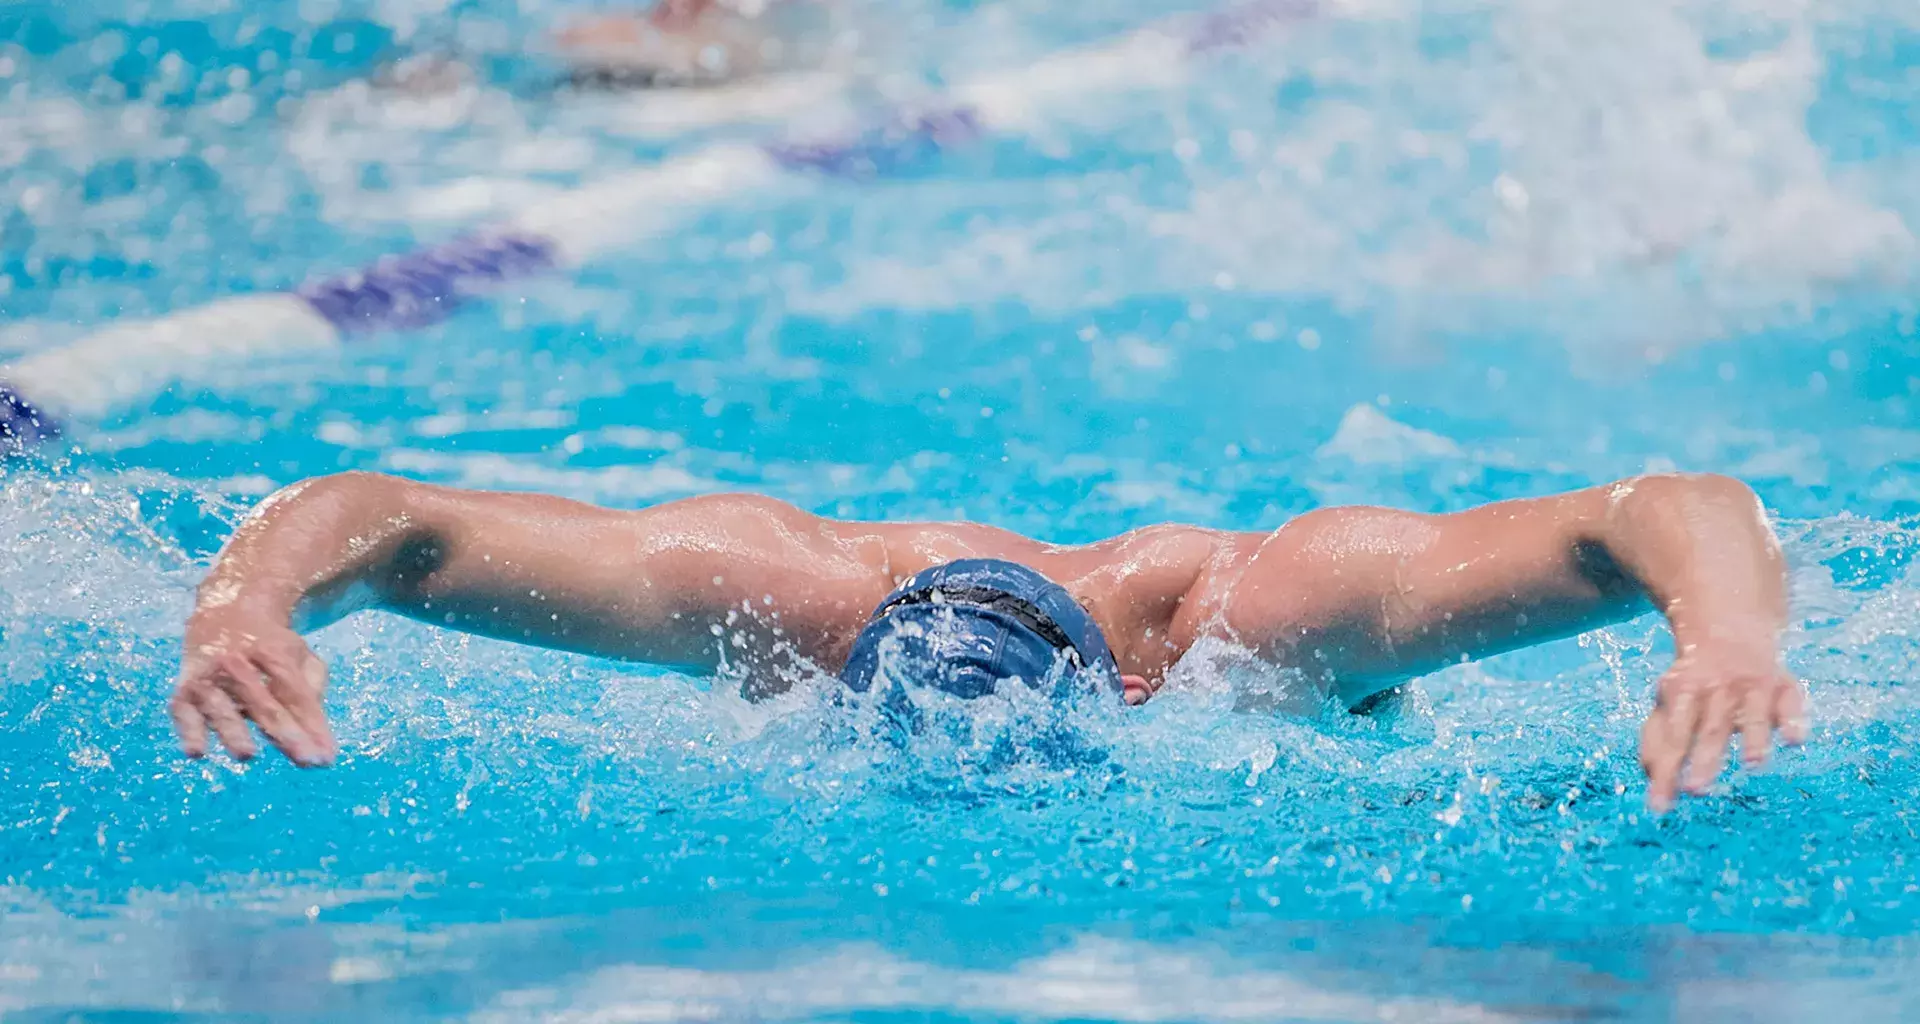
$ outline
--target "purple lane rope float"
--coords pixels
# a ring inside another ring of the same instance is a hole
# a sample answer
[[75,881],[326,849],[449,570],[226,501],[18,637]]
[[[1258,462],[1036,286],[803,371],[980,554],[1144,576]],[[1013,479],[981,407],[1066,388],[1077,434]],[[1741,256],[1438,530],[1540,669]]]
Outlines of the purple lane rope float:
[[858,179],[876,177],[993,134],[1023,132],[1045,114],[1048,104],[1085,96],[1178,85],[1192,59],[1247,45],[1281,28],[1317,15],[1322,0],[1253,0],[1201,17],[1142,29],[1107,44],[1065,51],[1021,69],[985,77],[955,89],[943,102],[884,118],[840,136],[760,145],[719,144],[603,179],[532,206],[505,222],[409,253],[386,257],[358,271],[310,281],[289,292],[237,296],[146,321],[109,325],[72,344],[38,352],[0,366],[0,456],[21,454],[68,434],[72,422],[101,416],[141,396],[156,392],[209,362],[336,344],[353,335],[426,327],[517,281],[586,263],[598,256],[665,233],[691,216],[733,197],[767,190],[802,174]]

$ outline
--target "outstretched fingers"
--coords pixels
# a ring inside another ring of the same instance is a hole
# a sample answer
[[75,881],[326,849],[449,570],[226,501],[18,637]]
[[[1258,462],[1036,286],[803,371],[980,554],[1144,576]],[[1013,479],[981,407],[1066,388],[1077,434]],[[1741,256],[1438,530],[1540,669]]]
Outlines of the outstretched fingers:
[[1722,773],[1726,765],[1728,751],[1734,731],[1736,714],[1739,706],[1738,698],[1726,687],[1715,687],[1706,697],[1703,711],[1697,724],[1687,759],[1684,786],[1688,792],[1697,795],[1705,794]]
[[1660,700],[1643,727],[1641,749],[1642,765],[1649,779],[1648,802],[1656,812],[1664,812],[1672,807],[1677,797],[1682,769],[1701,711],[1698,698],[1689,690],[1669,695],[1664,680]]
[[337,747],[325,714],[323,699],[326,683],[325,664],[302,645],[295,643],[256,651],[252,660],[264,680],[268,695],[285,714],[292,744],[280,744],[288,756],[304,766],[321,766],[331,763],[337,753]]
[[257,755],[258,747],[239,708],[226,691],[215,688],[207,688],[200,693],[197,704],[223,745],[236,760],[247,761]]
[[207,719],[191,691],[183,687],[175,692],[169,703],[169,713],[174,725],[183,752],[190,758],[202,758],[208,753],[209,735]]
[[1749,769],[1763,767],[1771,758],[1777,730],[1780,742],[1791,747],[1805,742],[1808,733],[1806,691],[1800,682],[1782,669],[1740,672],[1702,682],[1694,667],[1682,665],[1661,680],[1656,706],[1643,726],[1641,760],[1649,781],[1647,801],[1656,814],[1672,808],[1681,788],[1692,794],[1706,794],[1726,767],[1735,734],[1739,736],[1742,760]]
[[208,642],[189,640],[180,680],[168,708],[183,751],[189,757],[205,757],[217,742],[239,760],[251,759],[260,751],[255,729],[296,764],[308,767],[331,764],[339,751],[325,715],[326,666],[296,633],[283,628],[268,628],[257,633],[235,630],[217,635]]
[[1741,738],[1742,763],[1749,768],[1761,768],[1768,762],[1771,754],[1773,732],[1776,726],[1775,707],[1776,699],[1774,689],[1767,687],[1755,687],[1741,696],[1738,726]]
[[1774,706],[1773,716],[1780,732],[1781,741],[1788,746],[1798,746],[1805,743],[1809,737],[1808,700],[1806,689],[1801,681],[1791,676],[1786,676],[1783,685],[1777,689]]
[[219,680],[224,690],[241,710],[277,748],[298,764],[318,764],[318,747],[267,685],[265,675],[250,659],[235,652],[227,652],[218,657]]

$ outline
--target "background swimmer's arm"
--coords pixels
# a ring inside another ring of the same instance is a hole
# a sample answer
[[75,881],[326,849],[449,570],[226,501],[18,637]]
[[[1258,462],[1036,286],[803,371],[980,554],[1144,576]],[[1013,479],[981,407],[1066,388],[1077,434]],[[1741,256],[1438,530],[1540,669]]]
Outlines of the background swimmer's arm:
[[1225,610],[1229,631],[1281,661],[1323,671],[1353,701],[1400,680],[1458,661],[1570,635],[1636,615],[1650,605],[1667,615],[1680,656],[1660,681],[1657,705],[1643,732],[1642,755],[1655,807],[1669,805],[1682,779],[1696,793],[1708,787],[1721,771],[1732,731],[1739,730],[1747,761],[1764,762],[1774,727],[1792,744],[1804,738],[1804,693],[1780,662],[1779,639],[1787,617],[1783,560],[1758,500],[1744,484],[1724,476],[1651,476],[1546,498],[1497,503],[1451,515],[1430,516],[1373,508],[1326,509],[1303,516],[1283,528],[1251,559]]
[[185,750],[194,757],[206,752],[208,724],[237,757],[255,753],[245,718],[299,763],[324,764],[334,753],[319,699],[325,671],[292,627],[315,628],[359,608],[381,608],[466,632],[613,657],[711,668],[727,653],[745,659],[778,649],[829,663],[890,584],[881,555],[877,563],[858,528],[841,527],[771,499],[736,494],[694,498],[635,512],[610,510],[546,496],[454,490],[369,474],[345,474],[299,484],[268,500],[239,528],[200,590],[200,602],[188,624],[181,684],[173,708]]

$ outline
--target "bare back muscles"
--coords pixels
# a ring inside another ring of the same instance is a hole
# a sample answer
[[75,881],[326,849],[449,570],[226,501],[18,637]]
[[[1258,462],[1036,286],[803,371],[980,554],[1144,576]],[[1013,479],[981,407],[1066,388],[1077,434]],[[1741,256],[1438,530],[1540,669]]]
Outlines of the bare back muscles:
[[587,653],[708,669],[722,662],[795,656],[836,671],[871,610],[897,582],[926,567],[969,556],[1021,561],[1066,587],[1094,616],[1128,678],[1129,702],[1144,700],[1195,641],[1212,635],[1245,646],[1277,665],[1303,668],[1351,702],[1452,661],[1581,631],[1657,606],[1671,621],[1682,656],[1665,678],[1642,745],[1654,803],[1664,805],[1682,781],[1700,790],[1718,773],[1731,733],[1739,730],[1748,759],[1761,759],[1776,726],[1795,742],[1804,730],[1801,688],[1779,666],[1778,638],[1786,616],[1779,552],[1751,491],[1724,477],[1658,477],[1434,517],[1378,508],[1320,509],[1267,534],[1230,533],[1176,525],[1151,527],[1087,546],[1054,546],[979,524],[883,524],[830,521],[768,498],[734,494],[693,498],[639,511],[613,511],[546,496],[459,491],[364,473],[300,483],[267,501],[241,526],[200,590],[172,710],[187,753],[205,754],[211,729],[237,757],[255,754],[249,721],[299,764],[327,764],[336,751],[322,705],[326,670],[297,633],[361,608],[381,608],[460,630]]

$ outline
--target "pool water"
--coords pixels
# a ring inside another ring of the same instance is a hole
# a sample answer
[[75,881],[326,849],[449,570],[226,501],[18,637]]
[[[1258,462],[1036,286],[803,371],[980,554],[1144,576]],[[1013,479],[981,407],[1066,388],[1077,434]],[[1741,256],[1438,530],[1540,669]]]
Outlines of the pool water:
[[[149,1014],[402,1020],[1686,1020],[1909,1019],[1920,1011],[1920,809],[1913,631],[1920,625],[1915,216],[1917,16],[1898,4],[1632,1],[1574,9],[1519,0],[1419,4],[1338,5],[1260,50],[1212,63],[1181,88],[1063,111],[1037,131],[875,180],[738,203],[622,256],[467,309],[441,327],[215,369],[73,432],[74,450],[0,470],[0,1001],[8,1020],[143,1019]],[[1199,671],[1139,710],[981,701],[960,734],[903,751],[873,739],[817,686],[757,705],[713,681],[355,618],[319,633],[343,756],[330,771],[178,758],[163,713],[192,586],[249,503],[299,477],[353,468],[632,506],[742,488],[847,517],[966,517],[1071,542],[1168,519],[1260,530],[1321,504],[1368,501],[1436,511],[1674,467],[1741,475],[1775,511],[1794,571],[1789,661],[1816,697],[1814,742],[1658,820],[1643,812],[1635,736],[1671,641],[1652,619],[1428,677],[1403,711],[1379,718],[1237,714],[1225,674]],[[0,351],[56,346],[102,323],[299,281],[447,235],[519,203],[752,125],[635,134],[615,98],[554,96],[549,66],[515,46],[558,11],[527,1],[30,0],[0,8]],[[1143,23],[1163,10],[1130,0],[1084,11],[1013,1],[889,8],[862,73],[908,91]],[[444,107],[402,109],[353,83],[401,52],[457,49],[477,73]],[[1079,739],[1069,757],[1031,739],[1066,729]]]

